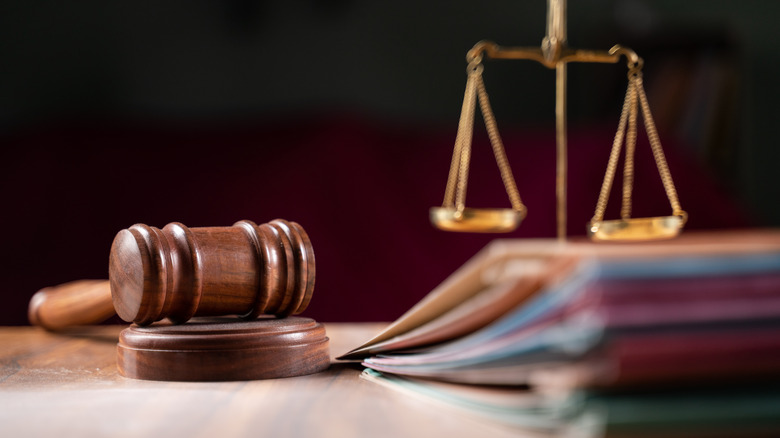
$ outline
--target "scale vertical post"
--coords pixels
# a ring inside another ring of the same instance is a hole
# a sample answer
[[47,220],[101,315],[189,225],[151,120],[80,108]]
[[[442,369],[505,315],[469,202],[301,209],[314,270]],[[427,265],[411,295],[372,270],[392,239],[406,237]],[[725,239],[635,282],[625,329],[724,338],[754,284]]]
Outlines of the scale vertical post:
[[547,34],[542,43],[542,48],[545,58],[549,61],[554,62],[556,73],[556,104],[555,108],[556,118],[556,202],[557,238],[562,241],[566,239],[567,205],[567,176],[568,170],[567,147],[567,120],[566,116],[567,110],[566,106],[567,86],[567,62],[560,57],[566,46],[567,41],[566,16],[566,0],[548,0],[547,29]]
[[566,240],[567,216],[567,176],[568,170],[567,147],[566,89],[567,85],[567,63],[563,62],[557,62],[556,67],[556,179],[557,221],[557,236],[560,241]]

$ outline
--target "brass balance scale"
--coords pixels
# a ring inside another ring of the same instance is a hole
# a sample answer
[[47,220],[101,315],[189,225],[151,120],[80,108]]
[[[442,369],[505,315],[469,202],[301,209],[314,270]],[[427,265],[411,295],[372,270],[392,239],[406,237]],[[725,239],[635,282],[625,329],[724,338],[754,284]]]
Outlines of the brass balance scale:
[[[604,63],[617,63],[622,56],[626,58],[628,69],[628,86],[617,130],[595,212],[587,227],[587,234],[594,241],[628,241],[665,239],[677,236],[686,223],[687,213],[682,210],[645,94],[642,78],[643,61],[633,50],[616,45],[608,51],[594,51],[568,48],[566,44],[566,0],[548,0],[547,34],[539,48],[514,48],[502,47],[490,41],[478,42],[467,54],[467,84],[443,204],[430,210],[430,219],[436,227],[448,231],[492,233],[511,232],[519,226],[526,214],[526,208],[522,202],[496,124],[482,78],[482,59],[522,59],[533,60],[556,71],[556,174],[557,232],[559,240],[566,240],[567,141],[566,132],[566,98],[567,64],[571,62]],[[476,102],[478,101],[500,172],[512,208],[467,208],[465,204]],[[634,154],[637,136],[637,121],[640,109],[650,144],[672,211],[670,216],[631,218],[631,198],[634,179]],[[624,142],[625,146],[621,219],[605,220],[604,215]]]

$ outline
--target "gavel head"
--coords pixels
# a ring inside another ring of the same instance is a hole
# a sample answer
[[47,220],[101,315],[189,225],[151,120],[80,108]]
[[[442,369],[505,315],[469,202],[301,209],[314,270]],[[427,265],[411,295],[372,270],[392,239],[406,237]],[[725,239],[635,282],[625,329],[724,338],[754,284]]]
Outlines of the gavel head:
[[109,279],[114,308],[123,320],[144,325],[167,318],[176,323],[182,323],[194,316],[238,315],[244,318],[254,318],[263,314],[282,316],[301,313],[307,307],[313,292],[315,280],[315,258],[309,237],[299,224],[278,219],[259,226],[249,221],[241,221],[229,227],[189,228],[179,223],[171,223],[161,229],[141,224],[137,224],[118,233],[113,242],[109,262]]

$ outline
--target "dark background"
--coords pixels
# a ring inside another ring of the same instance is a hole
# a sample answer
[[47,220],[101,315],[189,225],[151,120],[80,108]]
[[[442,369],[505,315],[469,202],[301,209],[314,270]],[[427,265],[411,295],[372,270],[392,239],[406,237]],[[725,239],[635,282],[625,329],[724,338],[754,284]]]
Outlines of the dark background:
[[[260,223],[279,217],[300,222],[312,238],[318,262],[317,292],[306,315],[325,321],[393,320],[495,236],[444,233],[429,226],[426,209],[441,202],[465,83],[464,53],[477,41],[489,38],[503,45],[537,46],[545,34],[545,1],[262,1],[234,0],[173,2],[4,2],[0,7],[0,185],[2,231],[0,324],[25,324],[28,298],[38,289],[76,279],[107,277],[108,250],[116,232],[138,222],[160,227],[175,220],[192,227],[226,225],[245,218]],[[777,143],[780,3],[770,1],[570,0],[569,41],[572,47],[606,49],[617,42],[633,48],[644,58],[647,92],[691,229],[780,225]],[[484,78],[529,216],[512,238],[554,237],[554,73],[532,62],[487,62]],[[593,212],[626,85],[624,65],[571,65],[569,86],[570,156],[569,234],[580,236]],[[469,205],[509,206],[485,137],[475,139]],[[646,144],[639,143],[635,215],[665,215],[670,211]],[[607,213],[616,216],[618,202]]]

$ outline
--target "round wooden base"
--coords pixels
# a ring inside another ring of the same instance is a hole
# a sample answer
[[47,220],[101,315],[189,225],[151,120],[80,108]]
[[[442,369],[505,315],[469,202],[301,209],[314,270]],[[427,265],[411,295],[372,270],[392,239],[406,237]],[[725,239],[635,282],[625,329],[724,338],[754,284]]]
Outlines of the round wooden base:
[[126,377],[147,380],[180,381],[216,381],[268,379],[312,374],[328,368],[330,361],[327,337],[323,326],[310,318],[292,317],[278,319],[270,317],[247,321],[235,318],[195,318],[186,324],[178,325],[160,323],[145,327],[133,325],[122,331],[119,338],[117,363],[120,374]]

